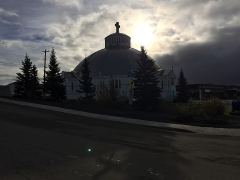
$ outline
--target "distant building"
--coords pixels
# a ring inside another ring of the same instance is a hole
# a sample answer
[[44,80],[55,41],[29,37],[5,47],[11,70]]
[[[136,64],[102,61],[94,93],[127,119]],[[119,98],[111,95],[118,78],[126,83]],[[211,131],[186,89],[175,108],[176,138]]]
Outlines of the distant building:
[[226,85],[205,84],[189,84],[188,87],[190,93],[191,99],[196,100],[207,100],[213,98],[217,98],[225,100],[229,100],[238,99],[236,98],[240,97],[240,86]]
[[14,96],[14,93],[15,83],[11,83],[7,85],[0,85],[0,97],[10,97]]
[[12,83],[11,83],[7,85],[9,88],[10,93],[13,97],[14,96],[15,86],[16,83],[14,82]]
[[15,83],[11,83],[7,85],[0,85],[0,97],[12,97],[14,94]]
[[1,85],[0,88],[0,97],[11,97],[10,91],[9,87],[5,85]]
[[[93,79],[93,83],[96,87],[97,98],[100,91],[104,88],[110,86],[110,82],[113,82],[114,86],[118,93],[119,97],[123,97],[132,100],[133,94],[133,74],[137,66],[137,62],[140,58],[141,52],[131,47],[131,38],[127,35],[119,32],[120,25],[116,22],[116,32],[110,35],[105,38],[105,48],[98,51],[85,58],[88,60],[91,72],[91,75]],[[175,98],[176,94],[176,77],[173,70],[167,70],[159,68],[159,86],[162,92],[161,94],[162,98],[166,100],[171,101]],[[72,72],[63,72],[63,76],[65,80],[66,91],[66,95],[68,99],[77,99],[81,96],[78,91],[79,89],[79,79],[81,74],[81,70],[82,62],[80,62],[75,68]]]

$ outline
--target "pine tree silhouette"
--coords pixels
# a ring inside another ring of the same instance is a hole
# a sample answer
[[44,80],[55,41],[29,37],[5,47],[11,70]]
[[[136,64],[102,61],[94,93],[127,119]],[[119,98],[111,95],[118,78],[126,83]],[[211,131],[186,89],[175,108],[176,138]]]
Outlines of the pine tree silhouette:
[[17,79],[15,85],[15,96],[17,97],[26,98],[30,98],[31,96],[31,79],[32,63],[28,55],[26,54],[25,58],[22,62],[22,66],[20,67],[21,73],[17,73]]
[[81,72],[81,76],[79,81],[80,85],[79,83],[79,89],[80,89],[79,91],[83,96],[79,98],[81,99],[84,100],[91,102],[89,101],[93,101],[95,94],[95,87],[92,83],[92,79],[90,75],[89,63],[87,59],[84,59],[83,62]]
[[143,46],[142,48],[141,46],[141,56],[138,62],[137,61],[138,66],[134,74],[134,96],[135,100],[134,105],[137,109],[148,110],[155,110],[157,107],[160,95],[160,89],[158,86],[158,81],[159,83],[158,76],[158,69],[153,60],[149,59],[149,58],[146,51]]
[[182,69],[181,69],[178,81],[177,96],[177,101],[180,102],[188,102],[189,98],[188,90],[187,85],[187,81],[185,77]]
[[61,75],[60,72],[59,64],[57,62],[56,54],[54,48],[53,48],[51,52],[50,58],[49,69],[46,73],[46,91],[49,95],[52,100],[58,100],[65,99],[65,91],[64,80]]

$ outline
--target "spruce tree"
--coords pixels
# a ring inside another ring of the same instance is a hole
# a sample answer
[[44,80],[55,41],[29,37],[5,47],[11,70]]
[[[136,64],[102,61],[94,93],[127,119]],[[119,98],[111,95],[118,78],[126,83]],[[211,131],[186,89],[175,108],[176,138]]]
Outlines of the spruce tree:
[[79,82],[79,90],[80,88],[79,92],[83,95],[81,98],[82,100],[91,101],[94,99],[95,93],[95,87],[92,83],[92,79],[90,75],[89,63],[87,59],[84,59],[82,64],[81,75]]
[[189,98],[188,90],[187,85],[187,81],[185,77],[182,69],[181,69],[178,81],[177,96],[177,101],[180,102],[188,102]]
[[64,80],[60,73],[60,70],[59,65],[57,62],[56,54],[54,49],[52,49],[50,57],[49,69],[46,73],[46,91],[49,95],[52,100],[58,100],[65,99],[65,91]]
[[20,67],[21,73],[17,73],[17,79],[15,85],[15,96],[17,97],[26,98],[30,98],[31,96],[31,83],[32,83],[31,79],[32,63],[30,59],[26,53],[26,55],[24,61],[22,61],[22,66]]
[[138,62],[137,63],[138,67],[134,73],[134,98],[135,100],[134,105],[137,109],[148,110],[155,110],[157,107],[160,95],[160,89],[158,86],[158,81],[159,83],[158,76],[158,69],[154,61],[147,56],[147,53],[143,46],[142,48],[141,46],[141,56]]

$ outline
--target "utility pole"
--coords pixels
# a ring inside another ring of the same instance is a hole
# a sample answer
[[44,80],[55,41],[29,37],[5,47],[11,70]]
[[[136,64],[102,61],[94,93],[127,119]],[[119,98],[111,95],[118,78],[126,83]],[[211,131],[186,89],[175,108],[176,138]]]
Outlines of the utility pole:
[[45,50],[41,52],[44,52],[45,56],[44,57],[44,72],[43,85],[43,94],[45,97],[46,84],[45,86],[46,82],[46,56],[47,52],[48,52],[50,51],[45,49]]

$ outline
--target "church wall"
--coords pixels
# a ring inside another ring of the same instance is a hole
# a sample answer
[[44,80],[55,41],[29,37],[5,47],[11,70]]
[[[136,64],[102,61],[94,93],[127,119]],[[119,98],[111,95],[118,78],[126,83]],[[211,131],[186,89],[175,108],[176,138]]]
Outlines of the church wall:
[[[96,95],[104,88],[108,88],[108,90],[110,86],[110,82],[113,81],[113,84],[116,91],[119,97],[125,97],[129,98],[129,93],[130,95],[129,88],[129,84],[132,78],[131,78],[127,76],[110,76],[112,77],[106,76],[98,76],[100,77],[93,78],[93,84],[95,85],[96,89]],[[66,88],[66,95],[67,99],[76,99],[80,98],[81,94],[81,93],[78,92],[79,88],[79,81],[76,77],[70,76],[65,76],[64,79],[64,84]]]
[[111,84],[111,82],[113,86],[119,97],[129,97],[129,82],[131,78],[130,78],[127,76],[100,76],[98,77],[93,79],[93,82],[96,86],[96,94],[101,91],[105,88],[109,89]]
[[79,80],[72,76],[64,76],[64,83],[66,90],[66,95],[67,99],[78,99],[80,97],[80,93],[78,92],[79,88]]
[[[101,76],[93,78],[93,84],[95,85],[96,89],[96,95],[98,96],[99,92],[100,92],[105,88],[109,89],[110,85],[110,82],[113,81],[113,83],[114,87],[118,94],[119,98],[124,97],[130,99],[133,97],[133,86],[131,82],[133,81],[133,78],[128,76],[121,75],[119,76]],[[164,100],[169,101],[173,101],[176,96],[176,81],[174,77],[170,75],[164,76],[159,77],[159,86],[161,90],[161,98]],[[70,76],[66,76],[65,79],[64,83],[66,87],[66,93],[67,99],[77,99],[82,95],[78,92],[79,88],[79,81],[76,77]]]
[[175,99],[176,95],[176,77],[175,79],[174,74],[170,73],[170,74],[163,76],[162,75],[159,79],[159,86],[161,89],[161,98],[164,100],[169,101],[173,101]]

